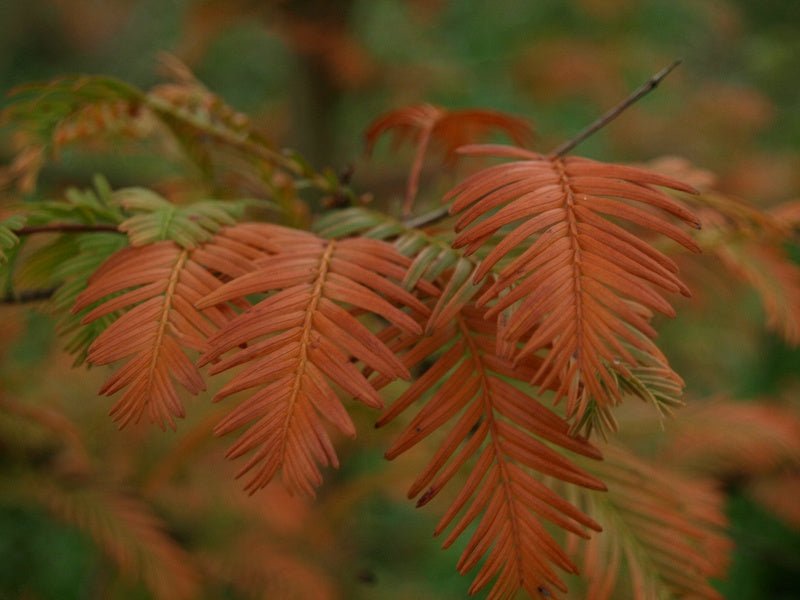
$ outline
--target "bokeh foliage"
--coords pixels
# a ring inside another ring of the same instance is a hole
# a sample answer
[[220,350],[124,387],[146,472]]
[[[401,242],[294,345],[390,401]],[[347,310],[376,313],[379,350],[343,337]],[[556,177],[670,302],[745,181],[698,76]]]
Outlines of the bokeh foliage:
[[[399,105],[428,101],[455,108],[481,106],[510,111],[533,120],[543,148],[567,138],[672,59],[682,57],[685,65],[652,95],[581,147],[584,154],[612,161],[640,161],[675,153],[717,173],[719,190],[764,207],[798,196],[800,179],[800,90],[795,82],[800,35],[800,5],[795,1],[724,0],[664,2],[660,0],[501,0],[485,3],[409,0],[365,0],[265,2],[254,0],[111,0],[11,0],[0,5],[0,89],[74,72],[103,73],[146,88],[158,81],[158,53],[168,50],[186,62],[210,89],[247,114],[270,141],[299,149],[315,164],[341,171],[354,166],[353,187],[373,192],[376,208],[399,208],[406,166],[380,147],[369,170],[362,155],[361,131],[376,114]],[[201,400],[202,407],[171,437],[135,430],[118,435],[105,417],[105,403],[93,395],[104,375],[96,369],[78,377],[68,374],[69,361],[59,351],[51,321],[16,307],[0,307],[0,390],[25,402],[43,402],[77,423],[100,473],[143,491],[170,527],[170,534],[196,550],[228,548],[244,553],[235,540],[255,513],[266,558],[288,546],[298,562],[285,570],[308,568],[320,588],[348,598],[464,598],[468,582],[452,571],[452,560],[428,536],[434,517],[413,511],[401,496],[414,470],[413,459],[388,466],[380,459],[386,441],[369,431],[370,415],[359,414],[359,443],[343,442],[343,469],[330,477],[315,507],[286,508],[285,522],[264,513],[264,503],[288,503],[280,494],[251,502],[236,498],[239,490],[207,495],[210,486],[233,487],[203,476],[210,469],[226,481],[230,469],[213,461],[221,442],[192,438],[220,410]],[[708,290],[680,307],[677,321],[661,323],[663,345],[675,369],[686,378],[690,401],[714,394],[798,406],[800,355],[761,327],[760,305],[754,295],[713,274]],[[23,510],[9,500],[0,509],[0,596],[37,598],[146,597],[144,590],[117,580],[89,539],[37,509]],[[733,472],[726,480],[736,549],[731,580],[720,585],[727,599],[796,598],[800,534],[747,497],[747,477]],[[106,174],[114,188],[159,183],[177,173],[191,178],[194,166],[157,161],[148,147],[109,144],[94,149],[64,147],[58,163],[45,169],[39,189],[28,200],[57,195],[70,185],[88,186],[96,172]],[[35,435],[30,446],[0,442],[0,460],[9,473],[30,464],[48,470],[55,451]],[[432,207],[452,180],[429,167],[422,175],[429,192],[419,203]],[[208,597],[252,597],[221,575]],[[4,164],[11,156],[11,140],[5,135],[0,142]],[[161,473],[164,456],[173,457],[172,473]],[[33,381],[23,375],[33,369],[42,374]],[[270,581],[257,564],[251,570]],[[199,529],[197,516],[210,517]]]

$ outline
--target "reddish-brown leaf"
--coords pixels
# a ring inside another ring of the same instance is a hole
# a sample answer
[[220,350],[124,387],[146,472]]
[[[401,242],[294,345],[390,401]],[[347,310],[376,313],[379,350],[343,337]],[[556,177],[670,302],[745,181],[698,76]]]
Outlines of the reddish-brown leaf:
[[175,428],[174,417],[183,417],[184,409],[176,388],[177,383],[194,395],[206,388],[195,362],[187,355],[186,350],[203,351],[208,349],[206,339],[234,315],[229,307],[210,307],[198,311],[194,306],[195,302],[219,287],[224,280],[242,274],[253,267],[247,261],[270,252],[271,247],[253,234],[252,227],[245,225],[224,230],[209,242],[193,250],[188,250],[168,241],[137,247],[128,247],[116,253],[93,274],[86,290],[77,297],[73,313],[92,307],[82,321],[87,323],[119,311],[125,311],[95,341],[89,349],[88,361],[93,364],[108,364],[123,360],[127,363],[107,380],[99,393],[108,395],[123,392],[110,413],[122,427],[145,416],[151,422]]
[[334,385],[374,409],[382,406],[381,399],[353,362],[358,361],[390,378],[409,377],[408,370],[354,313],[379,315],[402,330],[420,333],[421,328],[404,307],[419,315],[428,315],[427,307],[400,286],[411,261],[387,243],[364,239],[328,241],[305,232],[272,226],[261,230],[267,240],[281,251],[255,262],[256,269],[237,278],[205,296],[197,305],[205,309],[252,294],[266,294],[265,298],[234,319],[209,340],[210,348],[201,363],[220,360],[210,371],[215,374],[240,364],[247,366],[216,394],[218,400],[243,390],[256,390],[217,425],[216,433],[221,435],[249,425],[248,429],[229,450],[229,457],[251,455],[239,473],[255,472],[246,487],[251,493],[267,485],[279,470],[288,489],[311,495],[322,480],[319,465],[339,465],[336,454],[324,424],[325,419],[346,435],[355,436],[355,428],[337,396]]
[[[462,489],[437,526],[435,534],[451,529],[443,545],[449,546],[472,524],[478,524],[459,560],[458,568],[463,574],[482,563],[469,592],[475,593],[494,580],[489,598],[511,598],[520,588],[537,598],[542,590],[566,589],[553,567],[572,573],[576,569],[543,525],[544,520],[580,536],[587,536],[586,528],[599,529],[596,523],[541,483],[534,472],[595,489],[604,489],[603,483],[582,471],[560,453],[563,448],[595,459],[601,456],[587,441],[570,436],[567,423],[518,387],[532,374],[538,359],[515,367],[496,353],[496,325],[482,319],[482,311],[469,304],[426,337],[400,336],[391,343],[409,368],[440,352],[438,359],[392,405],[377,423],[383,426],[424,397],[426,402],[385,454],[391,460],[442,428],[450,427],[439,446],[409,492],[409,497],[418,497],[418,507],[430,502],[467,463],[472,468]],[[379,387],[387,380],[375,380]]]
[[[684,231],[664,218],[665,213],[698,227],[697,219],[679,202],[657,189],[656,185],[692,193],[692,188],[666,176],[634,167],[601,163],[577,157],[551,158],[521,149],[490,145],[464,147],[466,154],[512,157],[520,160],[487,168],[470,177],[449,192],[445,199],[452,200],[451,213],[459,215],[455,245],[470,253],[485,245],[489,251],[475,275],[476,282],[493,270],[498,277],[478,300],[479,305],[489,305],[487,319],[505,315],[502,339],[513,347],[521,343],[516,359],[537,355],[544,359],[531,381],[547,389],[557,383],[557,398],[566,397],[568,417],[580,419],[592,399],[604,408],[618,403],[621,393],[612,372],[636,365],[626,343],[647,354],[661,356],[649,337],[655,334],[642,312],[656,311],[671,316],[674,312],[659,290],[689,294],[687,287],[676,277],[676,263],[616,222],[624,221],[664,235],[695,251],[698,247]],[[501,235],[499,244],[492,238]]]
[[588,540],[569,534],[569,554],[579,562],[582,577],[586,583],[585,597],[594,600],[629,598],[636,600],[656,600],[667,597],[721,600],[720,596],[708,579],[724,575],[732,545],[723,532],[727,524],[724,513],[724,498],[711,481],[679,475],[664,467],[663,463],[651,464],[616,446],[602,446],[605,461],[584,464],[586,469],[607,483],[608,492],[600,494],[587,490],[572,490],[582,509],[593,515],[603,527],[603,533]]
[[496,131],[506,133],[517,145],[525,145],[533,135],[530,126],[524,119],[495,111],[478,109],[471,109],[451,111],[431,104],[419,104],[405,107],[391,111],[379,117],[371,123],[365,133],[367,151],[371,152],[378,139],[384,134],[390,131],[394,132],[396,144],[407,140],[415,145],[415,155],[410,172],[403,211],[409,215],[418,190],[420,175],[425,155],[431,142],[440,146],[446,162],[453,162],[456,157],[456,149],[463,145],[476,142]]

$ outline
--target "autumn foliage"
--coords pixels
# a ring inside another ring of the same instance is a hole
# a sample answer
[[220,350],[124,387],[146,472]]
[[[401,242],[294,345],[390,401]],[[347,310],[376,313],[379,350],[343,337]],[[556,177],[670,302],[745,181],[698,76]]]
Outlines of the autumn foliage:
[[[796,203],[765,212],[696,183],[692,167],[680,161],[625,165],[531,151],[532,128],[520,118],[485,109],[451,110],[427,104],[393,110],[374,121],[365,134],[370,150],[389,132],[414,147],[402,209],[394,215],[375,210],[334,171],[317,171],[295,153],[281,152],[180,65],[172,62],[173,82],[145,91],[107,77],[70,77],[17,90],[3,118],[16,130],[19,154],[3,174],[6,185],[33,191],[38,170],[63,147],[114,134],[134,142],[153,136],[196,165],[212,185],[238,177],[243,187],[217,199],[136,188],[113,189],[100,177],[88,191],[71,191],[62,199],[16,205],[0,223],[0,268],[42,283],[67,348],[79,363],[114,366],[98,393],[111,397],[110,415],[120,428],[142,421],[173,430],[209,387],[225,413],[199,430],[231,438],[227,457],[235,461],[248,493],[274,495],[276,479],[292,494],[313,497],[339,459],[337,443],[357,436],[352,400],[372,409],[377,427],[399,424],[386,438],[386,459],[399,460],[413,448],[426,456],[407,493],[420,506],[445,497],[434,533],[461,550],[455,568],[472,577],[471,594],[487,588],[489,598],[512,598],[522,589],[532,598],[555,598],[570,592],[566,574],[581,574],[588,598],[719,598],[709,579],[724,576],[729,548],[720,492],[710,478],[733,459],[760,474],[799,459],[797,419],[721,403],[708,411],[727,423],[715,437],[705,428],[712,418],[690,412],[678,424],[656,461],[612,440],[626,406],[645,403],[659,419],[681,407],[684,383],[655,341],[660,315],[674,318],[673,297],[691,297],[699,262],[710,255],[762,296],[769,324],[793,344],[800,340],[800,271],[784,251],[800,224]],[[228,564],[218,556],[188,557],[143,504],[115,488],[92,482],[72,490],[54,475],[48,493],[39,484],[20,489],[91,533],[121,570],[134,573],[157,598],[190,598],[199,593],[193,559],[208,577],[227,578],[234,587],[269,570],[262,564]],[[440,200],[447,210],[412,216],[431,149],[468,171]],[[271,556],[303,594],[333,595],[321,576],[256,534],[241,542],[244,554]],[[11,415],[63,433],[65,425],[0,397]],[[739,454],[739,438],[755,439],[757,451]],[[315,217],[312,228],[299,227],[308,213]],[[24,298],[25,290],[12,290],[8,302]],[[77,456],[82,442],[66,434]],[[489,143],[504,135],[513,145]]]

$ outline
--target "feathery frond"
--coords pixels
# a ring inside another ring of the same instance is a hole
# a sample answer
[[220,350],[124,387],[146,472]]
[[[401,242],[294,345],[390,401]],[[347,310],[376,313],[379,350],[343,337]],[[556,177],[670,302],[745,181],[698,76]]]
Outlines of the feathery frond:
[[743,402],[721,401],[709,401],[695,404],[684,409],[667,430],[667,442],[659,455],[659,459],[683,470],[722,478],[729,475],[765,473],[783,466],[800,464],[800,419],[794,411],[782,407]]
[[[253,452],[239,474],[255,471],[246,487],[251,493],[267,485],[279,470],[288,489],[310,495],[321,482],[320,465],[339,465],[323,421],[323,417],[346,435],[354,436],[355,428],[333,389],[332,383],[373,409],[382,406],[379,396],[350,359],[357,360],[391,378],[409,378],[408,371],[385,345],[351,313],[349,307],[381,316],[403,330],[421,332],[415,320],[396,304],[424,314],[427,309],[411,294],[399,286],[411,262],[388,244],[363,238],[329,242],[309,233],[276,226],[262,225],[266,237],[280,252],[254,263],[257,268],[205,296],[196,306],[207,308],[256,293],[268,296],[233,320],[209,340],[210,348],[200,363],[218,361],[210,370],[215,374],[240,364],[248,365],[215,395],[218,400],[243,390],[260,388],[223,419],[214,431],[221,435],[252,424],[227,453],[233,458]],[[236,349],[233,354],[221,360],[224,353]]]
[[767,319],[766,326],[781,335],[787,343],[796,346],[800,343],[800,269],[780,246],[767,246],[755,243],[737,245],[730,243],[716,248],[715,253],[726,267],[752,286],[760,296]]
[[55,223],[94,225],[102,224],[117,225],[126,217],[117,205],[112,202],[112,191],[108,181],[103,177],[98,175],[93,178],[93,187],[84,189],[74,188],[67,189],[63,199],[38,201],[29,208],[29,220],[31,225],[41,225]]
[[570,534],[568,545],[570,552],[579,562],[582,577],[587,583],[585,597],[594,600],[629,598],[633,600],[657,600],[686,597],[721,600],[721,596],[709,583],[709,578],[721,576],[726,568],[731,545],[725,534],[724,498],[709,481],[692,479],[672,473],[662,465],[652,465],[615,446],[602,446],[604,461],[585,463],[584,468],[607,484],[609,490],[603,494],[575,487],[570,490],[581,508],[596,519],[603,528],[603,533],[585,541]]
[[[623,371],[611,371],[622,397],[636,397],[656,409],[661,425],[665,418],[673,416],[674,409],[685,406],[683,395],[684,382],[668,365],[665,358],[651,355],[641,351],[630,345],[624,345],[638,361],[638,364]],[[618,425],[615,417],[610,407],[601,405],[591,398],[583,415],[573,423],[573,431],[588,436],[597,431],[605,441],[610,434],[617,431]]]
[[234,225],[243,212],[243,207],[241,203],[226,201],[201,201],[182,206],[175,205],[154,192],[143,188],[126,188],[115,191],[113,199],[129,213],[136,213],[121,223],[118,229],[127,233],[132,246],[141,246],[158,241],[171,240],[186,249],[192,249],[212,239],[222,227]]
[[56,328],[59,337],[66,338],[65,350],[76,358],[72,366],[78,366],[87,361],[89,349],[95,340],[119,315],[118,310],[86,323],[83,320],[89,312],[89,307],[76,312],[71,311],[78,297],[87,287],[92,276],[98,268],[114,254],[126,246],[125,236],[109,233],[96,233],[77,236],[64,235],[45,248],[53,251],[52,257],[58,260],[57,252],[64,251],[61,255],[62,260],[54,265],[51,278],[59,285],[47,305],[47,311],[59,317]]
[[91,364],[109,364],[127,358],[127,364],[110,377],[100,390],[101,394],[110,395],[124,391],[110,414],[123,426],[144,416],[161,426],[175,427],[174,417],[183,417],[184,410],[175,387],[176,381],[194,395],[206,388],[199,371],[184,350],[204,351],[208,349],[206,339],[233,315],[224,308],[210,307],[202,311],[194,308],[194,303],[220,286],[222,282],[211,270],[200,263],[191,251],[166,240],[139,247],[128,247],[116,253],[94,272],[87,287],[77,298],[72,311],[76,313],[91,307],[81,322],[89,323],[119,311],[125,311],[93,341],[89,349],[87,359]]
[[410,345],[402,357],[409,369],[433,354],[441,353],[433,365],[400,396],[378,421],[379,426],[387,423],[434,390],[385,455],[392,460],[450,422],[452,426],[428,464],[409,491],[409,498],[419,497],[416,505],[423,506],[436,496],[467,462],[474,461],[471,472],[460,492],[435,529],[436,536],[453,526],[443,545],[448,548],[477,518],[477,526],[456,568],[464,574],[485,558],[469,591],[474,594],[495,579],[489,598],[510,598],[521,588],[535,598],[554,588],[567,590],[552,566],[575,573],[575,567],[544,527],[542,519],[587,538],[586,528],[601,530],[597,524],[542,484],[531,472],[535,472],[601,491],[604,483],[586,474],[549,445],[597,459],[601,455],[586,440],[570,436],[567,423],[520,388],[521,382],[530,377],[538,361],[532,358],[523,366],[514,367],[496,353],[496,325],[482,319],[481,311],[468,305],[445,326],[414,343],[412,338],[398,338],[392,347],[398,350]]
[[620,391],[612,371],[623,373],[640,363],[624,344],[657,358],[662,355],[650,339],[655,333],[646,315],[652,310],[671,316],[675,313],[658,290],[690,294],[677,277],[675,263],[646,242],[602,215],[663,234],[695,252],[699,247],[681,229],[650,209],[659,209],[699,228],[696,218],[682,205],[654,187],[668,187],[690,193],[694,190],[679,181],[638,168],[602,163],[577,157],[553,158],[512,147],[485,145],[462,148],[463,153],[520,159],[489,168],[470,176],[445,196],[452,201],[451,213],[458,214],[456,247],[465,247],[468,255],[482,246],[501,230],[505,235],[483,260],[474,277],[478,283],[519,245],[528,245],[524,252],[500,268],[496,280],[477,300],[482,307],[493,301],[485,316],[489,319],[506,313],[508,322],[502,333],[505,342],[524,345],[516,354],[518,359],[547,352],[532,382],[546,389],[558,381],[557,398],[567,397],[567,418],[580,419],[592,399],[604,408],[619,403]]
[[128,107],[130,111],[134,111],[136,106],[144,100],[143,94],[133,86],[112,77],[78,75],[63,77],[50,82],[27,84],[11,91],[12,103],[3,111],[2,120],[6,123],[15,123],[31,136],[35,142],[43,146],[58,145],[57,132],[59,128],[69,127],[72,119],[80,116],[87,107],[107,107],[111,110],[121,103]]
[[415,154],[409,177],[403,210],[405,215],[410,214],[418,190],[420,177],[425,155],[431,142],[440,145],[446,162],[453,163],[457,155],[455,150],[463,145],[476,142],[496,131],[504,132],[518,145],[525,145],[533,135],[530,125],[523,119],[495,111],[476,109],[471,109],[451,111],[431,104],[423,104],[409,106],[391,111],[379,117],[372,122],[365,132],[367,152],[371,153],[378,139],[391,130],[395,136],[395,144],[410,140],[415,146]]
[[450,269],[456,273],[450,276],[451,287],[458,289],[470,278],[475,267],[472,261],[463,257],[463,253],[453,249],[448,242],[440,237],[409,226],[399,220],[379,212],[357,207],[328,213],[317,220],[314,224],[314,230],[321,236],[336,239],[353,236],[392,242],[399,252],[413,260],[403,283],[407,289],[413,289],[420,280],[433,282]]
[[767,327],[777,332],[791,345],[800,344],[800,269],[787,254],[783,245],[791,239],[791,228],[789,224],[779,220],[772,215],[726,197],[708,193],[696,198],[696,202],[705,204],[698,211],[708,228],[698,239],[704,250],[715,255],[729,272],[752,287],[760,297],[767,317]]
[[[671,193],[691,205],[705,226],[695,239],[705,253],[715,256],[730,273],[752,287],[761,299],[767,319],[767,326],[779,334],[791,345],[800,345],[800,269],[787,254],[785,245],[797,240],[795,229],[800,218],[800,210],[791,202],[766,211],[714,190],[710,181],[699,195],[688,195],[675,190]],[[697,179],[697,169],[685,160],[662,161],[653,162],[652,167],[666,174]]]
[[43,479],[34,492],[39,502],[65,523],[76,527],[91,537],[115,564],[122,574],[131,580],[143,582],[154,598],[165,600],[189,600],[196,597],[198,590],[198,577],[192,568],[188,555],[164,532],[165,526],[143,501],[108,486],[92,483],[75,486],[58,485]]

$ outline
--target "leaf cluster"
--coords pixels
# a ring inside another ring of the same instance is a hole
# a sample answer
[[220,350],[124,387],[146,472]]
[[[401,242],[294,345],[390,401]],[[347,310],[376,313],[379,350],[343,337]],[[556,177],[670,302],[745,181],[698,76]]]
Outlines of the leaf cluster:
[[[349,399],[380,413],[377,426],[399,421],[399,432],[385,454],[392,460],[416,447],[431,454],[407,494],[421,506],[440,499],[448,504],[435,530],[447,548],[463,539],[457,569],[476,572],[470,593],[489,588],[489,598],[511,598],[521,589],[533,597],[552,598],[568,591],[565,575],[583,572],[590,598],[615,598],[625,588],[633,598],[717,597],[707,580],[723,572],[727,551],[720,497],[706,479],[670,472],[611,444],[597,445],[592,435],[610,436],[618,429],[617,414],[633,398],[651,407],[661,421],[683,404],[683,382],[656,343],[656,315],[676,316],[668,296],[692,294],[677,272],[703,249],[760,291],[772,326],[797,343],[800,273],[782,248],[796,233],[776,216],[688,184],[692,174],[669,165],[633,166],[528,151],[529,127],[518,118],[483,110],[451,111],[427,105],[396,110],[378,119],[366,132],[370,148],[388,130],[416,144],[402,218],[357,205],[329,211],[314,222],[313,231],[294,227],[310,209],[297,192],[309,186],[335,199],[332,206],[355,203],[357,196],[328,171],[317,172],[296,154],[278,152],[240,116],[173,61],[172,82],[144,92],[108,78],[76,77],[21,89],[5,116],[42,155],[123,121],[142,133],[155,122],[203,174],[212,190],[241,165],[249,169],[242,178],[277,215],[252,214],[227,191],[214,201],[204,194],[170,194],[139,187],[117,189],[98,177],[93,190],[66,192],[64,200],[32,201],[0,224],[0,244],[7,281],[52,289],[49,307],[77,364],[117,365],[98,393],[116,398],[110,414],[121,428],[142,420],[173,429],[186,413],[186,398],[214,386],[214,399],[229,407],[212,429],[218,436],[240,432],[228,452],[252,494],[279,478],[292,494],[314,496],[327,466],[338,467],[337,439],[358,434]],[[135,572],[158,597],[169,594],[157,576],[160,567],[179,574],[175,597],[191,596],[192,575],[146,509],[120,492],[93,486],[52,492],[52,511],[88,530],[122,570]],[[410,218],[428,145],[437,140],[450,160],[467,154],[482,164],[441,198],[448,212],[434,218]],[[499,130],[519,145],[474,144]],[[213,562],[212,571],[230,572],[225,562]]]

